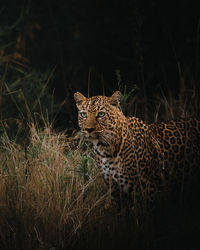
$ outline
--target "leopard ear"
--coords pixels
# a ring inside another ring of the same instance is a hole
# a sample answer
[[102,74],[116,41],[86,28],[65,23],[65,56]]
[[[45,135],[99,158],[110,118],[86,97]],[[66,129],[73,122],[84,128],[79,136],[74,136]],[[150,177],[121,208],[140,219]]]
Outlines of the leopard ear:
[[74,99],[76,103],[77,107],[81,105],[84,100],[86,100],[86,97],[79,92],[75,92],[77,93],[74,93]]
[[112,96],[110,98],[110,104],[117,107],[120,107],[120,103],[121,93],[120,91],[115,91],[117,92],[114,92]]

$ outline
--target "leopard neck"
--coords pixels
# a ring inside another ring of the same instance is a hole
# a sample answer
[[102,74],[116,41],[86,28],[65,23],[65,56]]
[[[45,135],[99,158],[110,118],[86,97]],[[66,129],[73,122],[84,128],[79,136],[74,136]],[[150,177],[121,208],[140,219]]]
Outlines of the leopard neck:
[[114,157],[120,153],[124,147],[128,147],[133,149],[131,150],[135,150],[139,148],[145,147],[146,144],[151,140],[149,135],[148,132],[148,125],[139,119],[134,117],[128,118],[127,119],[125,116],[121,118],[123,119],[118,119],[115,124],[115,126],[112,131],[107,132],[106,138],[108,139],[104,140],[97,140],[94,144],[95,152],[102,155],[102,157],[113,155]]

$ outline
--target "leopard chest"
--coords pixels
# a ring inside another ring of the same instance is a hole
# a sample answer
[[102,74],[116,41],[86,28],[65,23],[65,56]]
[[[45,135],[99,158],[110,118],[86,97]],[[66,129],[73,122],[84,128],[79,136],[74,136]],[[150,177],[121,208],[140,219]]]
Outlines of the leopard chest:
[[118,181],[118,177],[120,173],[120,167],[121,169],[120,162],[120,156],[111,154],[108,151],[101,147],[100,148],[96,147],[95,150],[96,160],[97,164],[101,171],[103,177],[106,183],[108,184],[110,178],[116,182]]
[[117,153],[113,152],[112,154],[107,153],[110,151],[103,150],[101,147],[101,150],[97,148],[95,149],[97,164],[101,171],[103,177],[106,184],[110,187],[110,184],[115,189],[119,191],[120,190],[124,192],[124,193],[128,193],[132,190],[133,186],[131,182],[130,180],[129,182],[129,175],[124,168],[125,167],[124,162],[119,152]]

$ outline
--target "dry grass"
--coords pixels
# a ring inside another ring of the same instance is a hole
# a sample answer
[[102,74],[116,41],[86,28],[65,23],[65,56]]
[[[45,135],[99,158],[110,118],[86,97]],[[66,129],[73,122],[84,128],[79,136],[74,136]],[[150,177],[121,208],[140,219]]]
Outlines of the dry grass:
[[[86,249],[90,250],[110,249],[129,249],[175,250],[195,247],[199,244],[195,242],[196,234],[200,232],[199,223],[199,208],[194,201],[191,206],[180,207],[173,204],[160,204],[154,211],[145,210],[139,215],[132,211],[125,215],[126,211],[120,211],[111,201],[109,194],[105,188],[103,181],[98,170],[94,165],[90,148],[86,146],[81,149],[77,148],[74,139],[67,138],[64,133],[55,132],[48,123],[43,128],[31,122],[25,135],[21,135],[20,143],[10,139],[6,132],[5,124],[1,124],[0,139],[0,250],[18,249],[23,250],[46,249]],[[172,97],[168,98],[163,94],[154,102],[154,107],[159,107],[151,113],[152,121],[165,120],[181,116],[199,115],[199,101],[196,94],[189,90],[182,93],[178,99]],[[194,241],[186,241],[191,237]],[[139,103],[140,99],[135,101]]]
[[0,227],[1,249],[15,249],[12,244],[20,249],[35,249],[39,246],[45,249],[51,246],[51,242],[60,246],[71,243],[74,238],[78,236],[83,226],[87,225],[101,217],[105,208],[105,202],[106,196],[103,183],[96,168],[94,168],[92,160],[88,160],[87,166],[91,170],[86,182],[80,171],[82,157],[79,150],[75,149],[71,149],[71,141],[67,139],[64,133],[54,133],[49,126],[42,130],[37,129],[32,123],[30,130],[30,144],[25,155],[23,147],[10,141],[6,136],[1,140],[1,150],[0,155],[1,161],[0,184]]

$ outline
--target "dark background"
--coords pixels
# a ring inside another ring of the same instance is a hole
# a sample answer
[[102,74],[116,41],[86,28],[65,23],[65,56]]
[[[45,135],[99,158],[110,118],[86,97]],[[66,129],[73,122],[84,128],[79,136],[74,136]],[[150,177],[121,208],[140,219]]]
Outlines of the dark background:
[[[79,91],[88,96],[100,94],[110,95],[116,90],[121,90],[124,97],[124,110],[127,115],[135,115],[149,122],[154,121],[157,113],[157,120],[176,119],[183,115],[187,116],[191,114],[200,116],[199,92],[200,38],[200,12],[199,1],[189,0],[174,1],[156,0],[22,0],[0,0],[0,135],[4,134],[4,129],[8,130],[8,137],[24,146],[25,158],[29,141],[29,125],[36,120],[36,124],[46,125],[43,118],[46,114],[56,130],[66,130],[69,135],[77,128],[77,110],[73,98],[74,92]],[[121,226],[121,221],[115,218],[116,222],[109,224],[114,219],[111,211],[110,222],[106,216],[97,231],[94,230],[94,242],[105,229],[105,239],[109,239],[112,247],[112,234],[107,233],[110,229],[114,231],[115,238],[113,247],[132,249],[133,245],[135,249],[147,248],[153,238],[153,244],[147,249],[165,249],[169,250],[188,249],[199,249],[199,227],[200,223],[198,198],[199,196],[199,187],[183,205],[180,200],[180,205],[173,202],[167,206],[161,204],[153,215],[147,211],[143,229],[139,223],[135,229],[134,222],[131,229],[129,218]],[[12,209],[10,220],[16,224],[17,230],[20,226],[18,217]],[[84,241],[77,241],[75,246],[81,244],[85,247],[85,242],[90,241],[86,232]],[[22,245],[24,238],[20,238],[14,236]],[[9,230],[14,234],[15,230],[8,224]],[[9,235],[8,245],[12,242]],[[89,249],[94,249],[92,243]],[[19,231],[23,234],[24,229]],[[103,225],[104,221],[108,227]],[[112,229],[113,224],[116,228]]]
[[[36,1],[32,0],[20,1],[2,0],[0,8],[0,49],[2,58],[8,63],[18,62],[17,66],[27,71],[34,70],[41,72],[55,69],[53,76],[48,86],[58,102],[66,102],[58,119],[66,124],[62,127],[69,127],[75,124],[74,114],[76,110],[73,100],[73,93],[79,91],[86,95],[104,94],[109,95],[120,88],[122,92],[125,86],[129,93],[135,86],[147,96],[151,102],[155,94],[162,89],[166,94],[170,92],[176,95],[181,87],[180,83],[183,78],[185,86],[198,85],[199,79],[199,47],[200,9],[197,1],[185,0],[180,1],[140,0],[126,0],[122,1],[114,0],[66,0]],[[119,85],[119,74],[122,80]],[[1,67],[5,66],[1,62]]]

